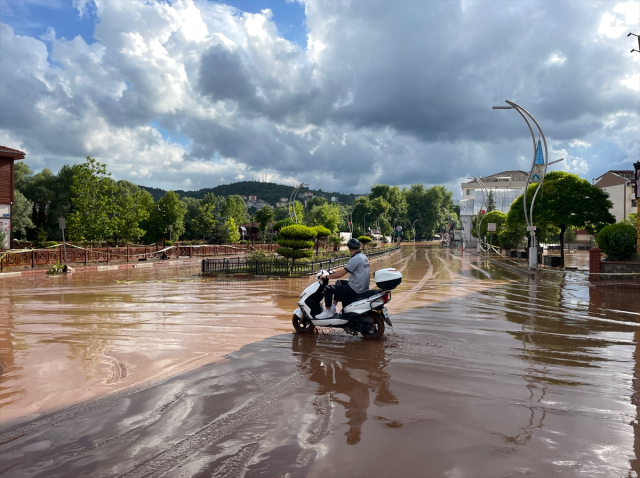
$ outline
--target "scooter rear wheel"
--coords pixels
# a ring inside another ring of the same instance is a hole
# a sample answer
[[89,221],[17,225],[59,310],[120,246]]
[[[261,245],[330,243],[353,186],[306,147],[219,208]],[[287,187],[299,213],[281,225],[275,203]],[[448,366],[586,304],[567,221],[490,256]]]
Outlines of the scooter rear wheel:
[[372,312],[369,316],[373,322],[367,332],[361,332],[364,339],[371,340],[376,340],[380,339],[383,335],[385,331],[385,325],[384,321],[380,315]]
[[300,318],[294,314],[292,318],[292,324],[296,332],[300,334],[309,334],[313,333],[315,329],[315,325],[309,319],[305,318]]

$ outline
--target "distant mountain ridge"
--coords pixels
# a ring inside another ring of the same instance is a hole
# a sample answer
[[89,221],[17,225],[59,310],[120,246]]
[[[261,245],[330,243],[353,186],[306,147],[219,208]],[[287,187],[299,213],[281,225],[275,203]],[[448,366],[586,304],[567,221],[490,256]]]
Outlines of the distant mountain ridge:
[[[269,204],[273,206],[283,198],[289,198],[295,188],[291,186],[267,182],[253,181],[243,181],[235,183],[220,185],[213,188],[205,188],[195,191],[173,190],[182,197],[190,197],[198,199],[202,199],[206,193],[212,193],[218,196],[243,195],[246,196],[253,195]],[[310,191],[317,197],[325,197],[330,202],[330,197],[336,197],[341,204],[350,204],[358,197],[363,194],[346,194],[335,192],[327,192],[320,190],[315,190],[305,187],[300,189],[296,199],[301,199],[303,192]],[[156,202],[163,197],[167,191],[163,189],[144,186],[140,185],[141,188],[149,192],[153,197]]]

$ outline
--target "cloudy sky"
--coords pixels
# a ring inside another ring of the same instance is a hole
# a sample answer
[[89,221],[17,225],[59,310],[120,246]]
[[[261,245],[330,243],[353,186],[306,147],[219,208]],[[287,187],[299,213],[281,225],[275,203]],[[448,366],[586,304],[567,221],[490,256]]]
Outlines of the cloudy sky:
[[302,1],[112,0],[0,0],[0,144],[27,151],[27,161],[36,171],[48,166],[56,172],[62,164],[80,162],[87,154],[107,163],[116,178],[168,189],[195,189],[268,175],[269,179],[281,183],[309,182],[314,189],[366,192],[373,183],[446,185],[459,193],[459,183],[470,175],[486,175],[510,169],[529,169],[533,154],[528,128],[516,112],[490,109],[511,99],[528,109],[540,123],[550,143],[550,159],[567,158],[551,169],[565,169],[590,180],[610,169],[631,169],[639,154],[640,120],[640,55],[629,51],[639,44],[628,32],[640,33],[640,1],[402,1],[306,0]]

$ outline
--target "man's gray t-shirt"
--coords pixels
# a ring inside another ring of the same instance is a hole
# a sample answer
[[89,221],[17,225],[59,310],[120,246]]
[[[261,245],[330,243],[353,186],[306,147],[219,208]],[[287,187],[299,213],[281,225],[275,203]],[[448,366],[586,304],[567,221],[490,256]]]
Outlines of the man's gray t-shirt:
[[359,251],[358,253],[354,254],[345,267],[345,268],[350,274],[349,281],[349,285],[356,293],[360,294],[368,290],[370,286],[370,271],[368,257]]

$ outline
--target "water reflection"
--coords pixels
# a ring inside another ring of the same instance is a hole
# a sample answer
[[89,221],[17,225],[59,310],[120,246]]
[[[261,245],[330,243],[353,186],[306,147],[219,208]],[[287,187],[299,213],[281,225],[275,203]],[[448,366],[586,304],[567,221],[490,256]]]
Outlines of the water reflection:
[[327,396],[330,403],[337,403],[344,408],[349,428],[345,435],[347,444],[354,445],[360,442],[363,425],[368,418],[368,410],[371,404],[370,393],[376,394],[372,402],[376,405],[388,405],[397,404],[398,400],[389,387],[390,376],[385,370],[389,361],[382,341],[348,340],[333,333],[308,336],[294,336],[292,348],[299,361],[299,369],[310,380],[318,384],[316,410],[320,413],[328,413],[321,410],[322,398]]

